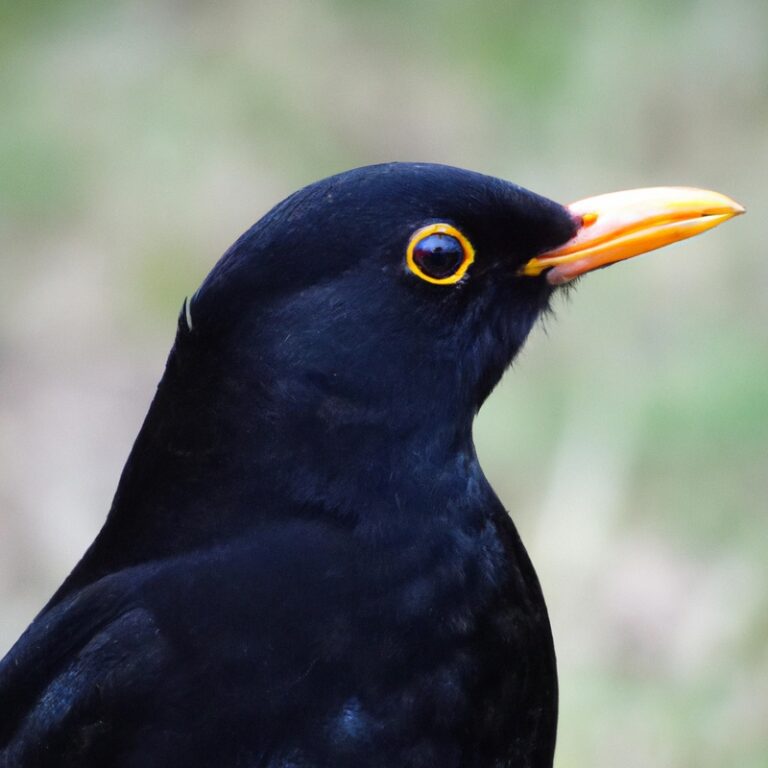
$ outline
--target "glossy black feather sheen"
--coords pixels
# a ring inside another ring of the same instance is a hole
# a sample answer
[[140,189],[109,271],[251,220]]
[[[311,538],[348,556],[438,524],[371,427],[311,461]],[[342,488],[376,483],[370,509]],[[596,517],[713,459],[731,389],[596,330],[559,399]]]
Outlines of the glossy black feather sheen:
[[[518,278],[517,269],[531,257],[570,238],[576,226],[564,207],[502,180],[444,166],[398,163],[358,169],[312,184],[279,204],[231,246],[190,301],[191,329],[183,311],[164,376],[122,475],[106,524],[82,560],[0,666],[0,766],[202,766],[278,768],[374,767],[513,768],[552,766],[558,690],[550,629],[537,579],[511,521],[479,468],[472,440],[472,420],[549,302],[551,289],[543,278]],[[456,285],[432,285],[408,271],[404,254],[412,232],[435,221],[451,223],[473,243],[477,259]]]

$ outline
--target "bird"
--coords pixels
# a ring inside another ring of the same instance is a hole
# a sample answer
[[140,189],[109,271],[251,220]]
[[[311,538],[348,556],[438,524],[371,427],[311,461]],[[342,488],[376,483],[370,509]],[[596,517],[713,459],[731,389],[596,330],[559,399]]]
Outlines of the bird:
[[556,740],[558,685],[553,639],[542,589],[512,519],[482,472],[472,440],[472,420],[562,286],[589,272],[706,230],[745,210],[728,197],[702,189],[663,187],[617,192],[563,205],[505,180],[457,168],[426,163],[389,163],[354,169],[311,184],[276,205],[228,249],[179,313],[176,336],[161,380],[122,474],[104,526],[81,560],[0,664],[0,765],[4,768],[204,768],[551,768]]

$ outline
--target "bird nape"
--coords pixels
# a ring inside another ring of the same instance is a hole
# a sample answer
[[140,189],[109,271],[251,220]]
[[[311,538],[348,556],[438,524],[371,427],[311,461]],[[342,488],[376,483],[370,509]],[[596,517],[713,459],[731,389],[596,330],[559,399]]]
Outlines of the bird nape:
[[229,249],[183,309],[163,378],[123,472],[106,523],[87,553],[0,665],[0,764],[5,768],[183,766],[189,768],[551,768],[555,741],[558,696],[555,659],[546,608],[534,570],[507,513],[482,474],[472,442],[472,420],[560,285],[588,271],[703,231],[744,210],[725,196],[689,188],[657,188],[599,196],[566,207],[502,180],[445,166],[395,163],[353,170],[308,186],[276,206]]

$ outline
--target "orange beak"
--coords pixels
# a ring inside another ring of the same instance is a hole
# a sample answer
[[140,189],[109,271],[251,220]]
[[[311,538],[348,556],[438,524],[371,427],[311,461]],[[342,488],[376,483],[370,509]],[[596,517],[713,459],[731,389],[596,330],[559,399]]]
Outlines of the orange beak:
[[563,284],[585,273],[661,247],[703,232],[745,211],[743,207],[728,197],[712,191],[682,187],[657,187],[610,193],[578,201],[566,207],[581,224],[575,236],[564,245],[536,256],[527,262],[520,271],[521,275],[536,276],[547,270],[546,278],[551,285]]

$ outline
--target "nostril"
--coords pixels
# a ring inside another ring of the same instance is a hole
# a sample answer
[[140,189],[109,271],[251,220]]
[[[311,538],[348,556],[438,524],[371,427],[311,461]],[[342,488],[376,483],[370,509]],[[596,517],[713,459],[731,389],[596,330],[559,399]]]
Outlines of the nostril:
[[598,213],[586,213],[581,216],[581,227],[589,227],[597,221],[598,217]]

